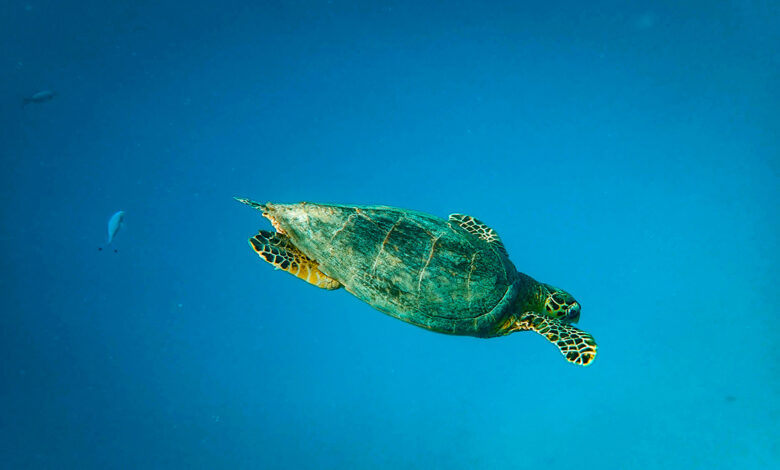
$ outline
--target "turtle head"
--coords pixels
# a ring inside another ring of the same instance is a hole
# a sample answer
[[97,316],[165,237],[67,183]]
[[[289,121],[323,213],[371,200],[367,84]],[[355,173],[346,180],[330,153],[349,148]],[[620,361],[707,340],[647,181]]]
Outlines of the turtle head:
[[548,284],[540,284],[540,300],[543,305],[543,313],[558,320],[568,323],[575,323],[579,320],[580,314],[580,304],[576,301],[572,295],[565,291]]

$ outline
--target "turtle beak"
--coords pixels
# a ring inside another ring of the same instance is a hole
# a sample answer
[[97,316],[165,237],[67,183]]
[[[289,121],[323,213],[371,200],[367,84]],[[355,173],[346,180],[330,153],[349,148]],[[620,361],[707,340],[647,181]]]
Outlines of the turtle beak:
[[567,320],[571,323],[577,323],[580,317],[580,310],[581,308],[579,303],[575,301],[571,306],[568,311]]

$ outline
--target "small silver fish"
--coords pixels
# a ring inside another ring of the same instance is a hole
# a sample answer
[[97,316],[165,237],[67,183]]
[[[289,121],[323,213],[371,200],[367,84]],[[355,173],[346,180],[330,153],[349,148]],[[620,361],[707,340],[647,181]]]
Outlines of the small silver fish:
[[123,223],[125,212],[123,211],[118,211],[112,215],[108,222],[108,237],[106,245],[110,245],[115,237],[117,233],[120,229]]
[[28,97],[23,98],[23,104],[38,103],[42,103],[48,101],[52,99],[56,96],[56,92],[49,90],[43,90],[39,91]]

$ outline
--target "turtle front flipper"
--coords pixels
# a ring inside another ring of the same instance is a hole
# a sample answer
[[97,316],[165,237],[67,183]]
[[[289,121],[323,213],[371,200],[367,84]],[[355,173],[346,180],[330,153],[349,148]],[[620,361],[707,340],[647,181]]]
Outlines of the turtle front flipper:
[[589,334],[577,328],[543,314],[532,312],[525,312],[517,318],[513,331],[531,330],[541,334],[558,347],[561,352],[568,361],[579,365],[586,366],[590,364],[596,356],[598,347],[593,337]]
[[483,222],[473,217],[467,215],[454,213],[449,215],[449,222],[456,224],[471,234],[485,241],[498,250],[505,256],[508,258],[508,253],[496,231],[488,226]]
[[250,244],[260,257],[277,268],[285,271],[309,283],[321,288],[329,290],[340,288],[341,284],[336,280],[326,275],[319,270],[318,263],[308,257],[302,252],[283,234],[261,230],[258,234],[248,240]]

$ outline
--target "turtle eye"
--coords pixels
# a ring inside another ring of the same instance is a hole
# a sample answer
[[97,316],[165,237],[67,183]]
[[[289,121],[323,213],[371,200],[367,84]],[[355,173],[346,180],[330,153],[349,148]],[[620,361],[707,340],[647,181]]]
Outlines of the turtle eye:
[[567,320],[573,323],[575,323],[579,320],[581,307],[577,301],[573,302],[568,310]]

